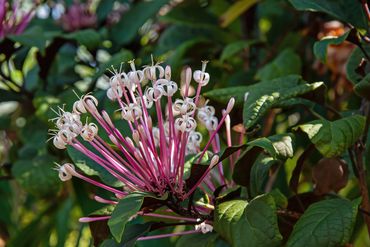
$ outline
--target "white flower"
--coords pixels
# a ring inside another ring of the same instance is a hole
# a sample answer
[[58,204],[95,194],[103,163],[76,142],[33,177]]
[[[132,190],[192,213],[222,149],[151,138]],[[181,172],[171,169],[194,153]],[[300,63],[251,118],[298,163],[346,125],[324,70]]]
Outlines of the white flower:
[[181,114],[181,115],[185,115],[192,116],[196,109],[196,105],[195,104],[191,98],[185,98],[184,100],[178,99],[176,99],[173,105],[173,108],[174,112],[177,112]]
[[123,107],[122,110],[122,118],[128,121],[134,122],[135,120],[139,119],[142,115],[142,110],[140,106],[136,104],[132,103],[130,103],[130,104]]
[[165,74],[163,67],[158,64],[150,66],[146,66],[143,70],[144,74],[145,75],[147,79],[154,81],[158,79],[156,78],[163,78]]
[[186,115],[184,115],[181,117],[176,119],[175,122],[175,128],[179,131],[184,132],[188,132],[192,131],[196,128],[197,124],[194,118],[191,117]]
[[175,82],[167,80],[168,79],[160,79],[155,82],[154,86],[162,88],[163,94],[163,95],[168,96],[173,96],[176,92],[178,88],[177,84]]
[[202,224],[195,225],[195,230],[200,231],[204,234],[209,233],[207,232],[212,232],[213,230],[213,226],[209,224],[207,224],[204,222],[200,223]]
[[194,71],[193,75],[193,79],[202,86],[203,86],[207,85],[210,79],[210,78],[209,74],[205,72],[206,67],[206,63],[207,65],[208,61],[203,61],[202,64],[202,70],[198,70]]
[[108,98],[113,101],[119,98],[122,98],[123,94],[123,91],[120,85],[116,86],[113,86],[107,90],[107,94],[106,92]]
[[70,180],[75,173],[75,168],[73,164],[67,163],[61,166],[57,164],[57,167],[54,169],[58,171],[59,178],[63,181],[67,181]]
[[92,123],[88,124],[85,124],[85,125],[82,130],[80,136],[86,141],[87,141],[91,142],[95,137],[98,131],[98,128],[96,124]]

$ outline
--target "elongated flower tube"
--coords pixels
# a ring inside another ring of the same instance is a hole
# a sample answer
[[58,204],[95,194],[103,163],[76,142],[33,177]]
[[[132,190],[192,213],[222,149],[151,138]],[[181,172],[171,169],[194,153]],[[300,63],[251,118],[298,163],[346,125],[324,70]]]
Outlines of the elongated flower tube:
[[12,6],[9,1],[5,0],[0,0],[0,39],[1,39],[8,35],[17,35],[22,33],[25,29],[33,17],[34,13],[34,7],[28,11],[22,11],[21,6],[22,1],[18,0],[13,2]]
[[[226,130],[230,132],[230,120],[229,114],[234,106],[234,101],[233,97],[222,112],[220,120],[216,117],[214,108],[207,103],[199,106],[201,88],[209,82],[210,78],[209,74],[205,72],[207,62],[203,62],[202,70],[193,72],[193,77],[197,85],[197,92],[193,99],[189,97],[186,89],[181,96],[178,84],[171,79],[171,70],[169,66],[163,67],[159,64],[153,64],[145,67],[143,71],[136,69],[134,61],[129,61],[131,71],[127,73],[114,70],[107,92],[107,98],[117,105],[122,120],[127,122],[131,132],[130,136],[124,135],[113,122],[110,116],[104,109],[99,110],[99,101],[90,94],[81,97],[74,103],[71,113],[59,107],[55,120],[56,129],[51,131],[54,146],[59,149],[65,149],[68,145],[100,165],[125,185],[120,189],[111,187],[94,180],[77,171],[73,165],[69,163],[57,167],[60,179],[64,181],[76,177],[113,193],[117,200],[113,200],[95,197],[97,201],[109,204],[117,204],[118,200],[135,191],[151,193],[159,197],[167,195],[178,203],[188,199],[194,192],[198,188],[210,197],[215,188],[224,185],[228,186],[218,154],[221,150],[219,131],[226,121]],[[213,206],[211,201],[208,205],[199,204],[194,207],[196,211],[181,215],[184,210],[172,207],[168,209],[180,215],[173,218],[197,223],[194,232],[206,233],[213,230],[211,223],[203,216],[211,213]],[[197,181],[187,184],[187,177],[185,167],[186,162],[191,156],[195,157],[194,163],[201,164],[206,154],[209,158],[208,166]],[[85,222],[108,219],[106,217],[85,217],[80,220]],[[197,129],[199,124],[204,126],[209,133],[208,140]],[[192,73],[187,69],[184,86],[189,87]],[[151,217],[167,218],[166,215],[150,214]],[[230,133],[226,136],[228,140],[227,146],[232,146]],[[91,116],[82,124],[82,119],[87,114]],[[102,131],[108,136],[109,141],[101,136]],[[96,123],[87,121],[94,118]],[[154,116],[148,113],[155,112]]]

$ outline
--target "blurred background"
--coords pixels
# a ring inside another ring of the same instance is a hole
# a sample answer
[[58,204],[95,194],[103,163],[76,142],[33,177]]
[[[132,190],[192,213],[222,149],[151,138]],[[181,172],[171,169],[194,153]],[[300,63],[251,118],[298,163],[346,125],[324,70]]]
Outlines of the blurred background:
[[[350,42],[328,47],[326,65],[316,59],[312,49],[314,42],[326,36],[339,36],[348,31],[344,24],[323,13],[299,12],[286,0],[185,0],[166,0],[144,1],[127,0],[55,1],[0,1],[0,204],[0,246],[93,246],[89,225],[78,222],[78,218],[101,207],[89,197],[95,189],[75,179],[62,184],[53,168],[55,162],[69,161],[67,152],[58,150],[48,142],[48,129],[53,126],[49,120],[56,116],[51,109],[63,104],[72,105],[76,98],[73,89],[80,95],[93,91],[105,108],[113,107],[106,101],[104,89],[108,86],[109,67],[119,67],[123,61],[123,67],[128,68],[127,61],[134,59],[138,67],[150,63],[152,54],[156,60],[172,65],[173,78],[180,78],[182,67],[189,65],[194,69],[201,68],[201,60],[210,60],[207,69],[211,76],[211,81],[202,92],[220,88],[252,84],[256,82],[291,74],[301,74],[306,81],[325,81],[328,91],[326,96],[318,94],[318,98],[323,97],[337,110],[344,110],[359,101],[350,97],[352,89],[345,72],[345,64],[354,47]],[[265,130],[264,136],[271,132],[282,133],[292,126],[304,120],[298,109],[279,114],[272,112],[275,123]],[[368,239],[363,227],[358,226],[354,235],[356,246],[366,246]],[[174,240],[170,238],[155,242],[140,242],[138,246],[173,246]],[[305,191],[311,189],[311,175],[307,171],[298,190]],[[342,192],[349,198],[355,198],[359,193],[352,182]],[[241,114],[232,115],[234,125],[242,121]],[[212,104],[217,105],[219,98],[210,96]],[[293,166],[286,165],[286,173],[290,174]],[[93,170],[89,175],[96,175]]]

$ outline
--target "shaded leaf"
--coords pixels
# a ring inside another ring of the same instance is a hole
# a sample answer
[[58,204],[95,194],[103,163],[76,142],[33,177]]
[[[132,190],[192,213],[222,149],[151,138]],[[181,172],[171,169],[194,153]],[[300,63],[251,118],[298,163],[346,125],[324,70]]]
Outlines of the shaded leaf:
[[148,1],[140,2],[132,6],[132,8],[124,14],[119,22],[111,28],[110,32],[111,34],[110,36],[114,42],[120,45],[126,44],[133,40],[137,34],[140,27],[149,19],[156,15],[162,6],[168,2],[168,0],[158,0],[154,1]]
[[294,7],[299,10],[314,11],[318,11],[326,13],[338,19],[352,24],[357,27],[364,29],[368,29],[368,25],[366,16],[362,9],[360,1],[335,0],[324,0],[326,1],[318,0],[289,0]]
[[348,242],[350,238],[357,213],[357,210],[360,200],[356,200],[353,202],[343,199],[332,199],[320,201],[313,204],[308,208],[295,225],[287,244],[288,247],[312,246],[323,247],[329,247],[342,246]]
[[[346,71],[347,77],[352,83],[356,84],[360,82],[364,77],[364,75],[358,72],[358,68],[360,64],[365,57],[363,53],[360,48],[356,47],[348,59],[346,67]],[[366,63],[364,69],[364,73],[367,74],[370,72],[370,64]],[[364,45],[364,48],[368,55],[369,53],[370,55],[370,45]]]
[[22,160],[17,160],[12,167],[12,173],[16,180],[22,187],[26,191],[34,195],[39,196],[47,196],[52,195],[56,193],[60,187],[60,182],[58,177],[58,173],[52,169],[53,165],[54,158],[50,156],[44,155],[39,155],[32,159]]
[[229,7],[226,11],[221,17],[220,19],[221,23],[221,26],[224,27],[228,26],[231,23],[243,13],[253,6],[255,4],[259,1],[257,0],[239,0]]
[[248,203],[247,201],[241,200],[232,200],[216,205],[214,225],[215,230],[234,247],[240,246],[244,246],[247,242],[249,247],[257,246],[280,246],[280,242],[282,238],[279,232],[277,223],[276,208],[273,198],[268,195],[263,195],[257,197]]
[[204,96],[218,102],[227,104],[231,97],[234,97],[236,105],[241,105],[244,101],[245,93],[249,91],[250,87],[246,86],[240,86],[236,87],[230,87],[217,89],[211,90],[205,93],[204,92]]
[[358,83],[354,86],[354,90],[356,94],[370,101],[370,73],[369,73]]
[[[233,176],[234,181],[238,184],[249,187],[250,185],[251,174],[251,170],[259,155],[264,151],[266,152],[275,159],[279,158],[284,159],[291,157],[285,155],[291,155],[294,151],[293,146],[292,139],[291,135],[282,135],[269,136],[268,138],[264,137],[253,140],[247,143],[247,147],[240,155],[236,161]],[[279,149],[275,148],[276,145]]]
[[242,41],[238,41],[228,44],[223,50],[220,57],[220,61],[223,62],[228,59],[232,57],[247,48],[251,45],[255,43],[257,41],[250,41],[240,40]]
[[138,238],[144,235],[149,232],[153,223],[151,222],[146,222],[148,223],[140,224],[133,224],[127,225],[122,238],[122,243],[121,241],[120,246],[130,247],[134,247],[136,242]]
[[347,38],[350,32],[351,31],[348,31],[342,35],[338,37],[334,37],[325,38],[319,41],[315,42],[313,49],[314,53],[315,56],[320,60],[325,63],[326,62],[327,54],[327,50],[329,45],[338,45],[344,42]]
[[267,64],[263,67],[257,71],[256,76],[257,79],[262,80],[268,80],[275,79],[275,78],[289,75],[294,74],[301,74],[301,66],[302,66],[300,57],[292,50],[290,49],[286,49],[280,53],[273,61]]
[[75,40],[81,45],[86,46],[87,49],[91,50],[95,49],[99,46],[101,42],[101,38],[100,34],[96,31],[92,29],[84,29],[86,30],[81,30],[66,34],[66,35],[62,36],[67,39],[71,39]]
[[133,193],[128,195],[119,201],[112,213],[111,217],[108,221],[108,225],[113,236],[117,242],[121,242],[122,237],[124,234],[126,225],[131,219],[140,209],[144,199],[144,195]]
[[218,234],[216,233],[211,233],[203,234],[199,233],[201,234],[195,234],[185,235],[179,238],[179,239],[176,243],[176,247],[186,247],[190,246],[195,247],[213,247],[215,246],[215,242],[218,238]]
[[316,120],[299,126],[295,128],[295,130],[299,129],[308,135],[308,136],[311,141],[322,155],[326,157],[332,157],[341,155],[346,149],[354,144],[358,139],[361,135],[363,131],[365,123],[365,117],[358,115],[343,118],[332,122],[327,120]]
[[96,73],[93,78],[93,80],[96,80],[106,72],[108,71],[106,70],[111,68],[111,66],[112,66],[116,68],[120,66],[121,63],[126,62],[132,59],[133,59],[133,55],[131,51],[127,50],[121,50],[121,51],[114,54],[107,62],[100,65]]
[[249,190],[252,198],[256,196],[264,193],[267,180],[269,176],[269,171],[272,165],[276,163],[277,162],[273,158],[260,155],[256,162],[253,165],[251,169]]

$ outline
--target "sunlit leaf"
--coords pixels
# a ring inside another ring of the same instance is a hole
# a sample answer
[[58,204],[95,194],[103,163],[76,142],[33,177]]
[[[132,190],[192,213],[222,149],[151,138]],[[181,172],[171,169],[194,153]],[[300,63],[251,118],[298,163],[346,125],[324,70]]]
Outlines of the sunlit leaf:
[[288,247],[312,246],[323,247],[332,247],[345,245],[350,239],[355,219],[357,214],[357,210],[360,200],[356,200],[353,202],[343,199],[332,199],[320,201],[313,204],[308,208],[295,225],[292,233],[287,244]]
[[233,200],[222,203],[216,206],[215,213],[214,227],[216,231],[234,247],[243,246],[247,243],[249,247],[270,246],[280,246],[280,241],[282,240],[282,236],[280,235],[277,223],[276,208],[273,198],[268,195],[263,195],[257,197],[248,203],[247,201],[241,200]]
[[316,120],[296,127],[296,130],[300,130],[307,134],[311,141],[323,156],[328,157],[333,157],[341,155],[344,151],[355,143],[362,134],[365,124],[365,117],[358,115],[348,117],[344,118],[334,121],[322,120]]

